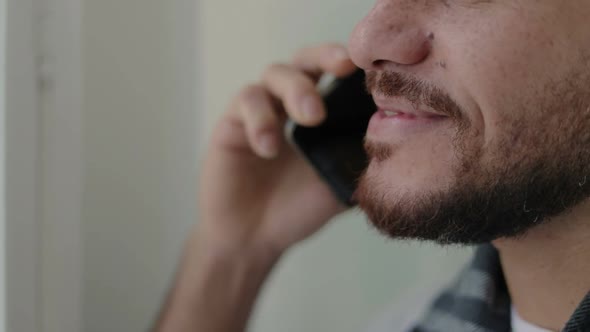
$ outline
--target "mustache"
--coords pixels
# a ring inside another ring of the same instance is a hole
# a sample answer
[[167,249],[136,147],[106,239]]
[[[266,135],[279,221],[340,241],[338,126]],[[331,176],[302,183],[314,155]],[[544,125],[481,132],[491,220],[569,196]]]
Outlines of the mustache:
[[464,113],[458,103],[453,100],[450,96],[441,89],[432,84],[417,79],[407,74],[389,71],[378,72],[374,71],[366,71],[365,85],[366,89],[369,94],[378,94],[387,97],[401,97],[407,99],[417,109],[425,106],[430,108],[443,115],[456,119],[461,118]]

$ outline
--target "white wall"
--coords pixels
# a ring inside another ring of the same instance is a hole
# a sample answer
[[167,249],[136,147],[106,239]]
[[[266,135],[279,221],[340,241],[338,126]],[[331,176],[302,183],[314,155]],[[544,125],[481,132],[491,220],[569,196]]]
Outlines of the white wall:
[[5,202],[6,198],[5,191],[5,142],[6,132],[5,128],[6,100],[5,96],[6,84],[6,29],[7,23],[6,10],[7,8],[5,0],[0,0],[0,244],[4,244],[0,246],[0,332],[6,332],[6,245],[6,221]]
[[10,82],[6,87],[6,132],[6,213],[7,217],[6,231],[7,269],[6,274],[8,306],[7,311],[7,329],[12,332],[37,331],[41,329],[41,319],[42,311],[39,304],[41,271],[39,258],[38,189],[39,180],[38,171],[39,160],[38,155],[39,136],[38,117],[38,93],[35,39],[33,24],[33,0],[6,0],[7,21],[6,48],[6,82]]
[[80,102],[80,8],[78,0],[8,0],[6,11],[8,20],[6,46],[6,146],[6,200],[7,300],[7,329],[12,332],[29,331],[59,332],[80,331],[80,300],[81,279],[80,260],[80,197],[81,193]]
[[[372,318],[390,302],[398,300],[413,289],[444,283],[462,265],[469,253],[461,250],[439,248],[427,245],[388,242],[369,229],[360,213],[353,212],[334,221],[332,225],[288,255],[274,274],[261,301],[251,330],[259,332],[289,331],[329,331],[352,332],[362,331]],[[205,122],[209,130],[236,90],[248,81],[257,80],[264,67],[274,61],[289,59],[293,51],[305,45],[325,41],[347,41],[348,35],[355,23],[372,5],[372,1],[344,0],[266,0],[234,1],[202,0],[200,10],[200,33],[204,89],[204,108]]]
[[178,254],[187,230],[195,221],[198,119],[196,79],[195,0],[85,0],[83,17],[84,63],[84,119],[85,187],[83,195],[84,266],[85,270],[83,303],[84,331],[145,331],[153,319],[165,293],[178,259]]

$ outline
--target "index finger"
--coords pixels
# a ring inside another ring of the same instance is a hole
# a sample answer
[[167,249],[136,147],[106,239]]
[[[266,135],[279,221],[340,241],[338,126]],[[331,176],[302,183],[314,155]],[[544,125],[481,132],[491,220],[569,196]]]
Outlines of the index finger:
[[330,73],[337,77],[344,77],[353,73],[357,68],[352,61],[346,48],[340,44],[323,44],[321,45],[304,48],[297,52],[293,59],[294,66],[304,71],[313,76],[313,78],[317,80],[324,73]]

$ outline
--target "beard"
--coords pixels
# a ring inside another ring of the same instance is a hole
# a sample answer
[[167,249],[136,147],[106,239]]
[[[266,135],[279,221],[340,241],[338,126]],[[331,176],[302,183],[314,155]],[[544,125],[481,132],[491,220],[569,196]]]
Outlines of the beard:
[[[566,79],[543,86],[533,97],[511,105],[510,110],[501,116],[502,128],[492,140],[484,146],[476,138],[478,134],[457,104],[441,90],[407,76],[390,72],[378,74],[370,72],[367,76],[367,89],[389,96],[401,96],[418,105],[425,105],[449,117],[455,130],[452,138],[454,155],[450,178],[447,185],[425,190],[401,190],[371,172],[373,166],[384,167],[397,150],[397,146],[366,141],[365,147],[371,163],[360,179],[355,197],[373,225],[381,232],[392,238],[428,240],[444,244],[475,244],[489,242],[499,238],[522,236],[532,228],[550,221],[553,217],[567,212],[590,196],[590,87],[589,75],[571,75]],[[396,172],[393,163],[387,171]]]

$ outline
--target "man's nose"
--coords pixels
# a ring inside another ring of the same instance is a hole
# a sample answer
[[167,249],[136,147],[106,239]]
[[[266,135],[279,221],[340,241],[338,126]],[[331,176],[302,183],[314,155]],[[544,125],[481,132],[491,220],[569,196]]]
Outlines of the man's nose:
[[408,5],[408,0],[378,0],[376,4],[365,18],[357,24],[351,35],[349,43],[349,52],[354,63],[359,67],[366,70],[380,70],[397,69],[401,66],[407,66],[419,64],[427,58],[430,51],[434,34],[422,28],[418,18],[417,6]]

